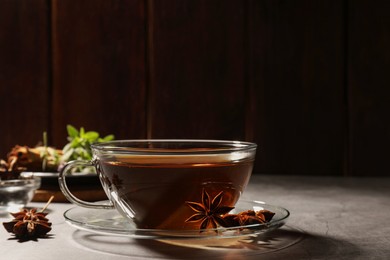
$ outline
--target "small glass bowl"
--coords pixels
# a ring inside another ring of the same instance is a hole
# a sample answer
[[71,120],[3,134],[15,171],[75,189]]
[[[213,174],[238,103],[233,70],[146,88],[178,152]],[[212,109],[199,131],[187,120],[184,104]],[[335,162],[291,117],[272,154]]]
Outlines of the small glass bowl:
[[34,195],[36,190],[40,187],[41,183],[41,178],[30,175],[23,175],[23,172],[19,179],[7,180],[0,180],[0,212],[13,212],[18,211],[26,206],[32,199]]

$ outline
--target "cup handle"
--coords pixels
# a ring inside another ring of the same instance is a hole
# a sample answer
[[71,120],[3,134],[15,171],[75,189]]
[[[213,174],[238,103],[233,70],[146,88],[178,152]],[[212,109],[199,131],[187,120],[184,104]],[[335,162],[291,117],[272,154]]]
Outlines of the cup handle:
[[82,166],[94,166],[93,162],[88,161],[76,160],[75,161],[71,161],[66,164],[65,165],[62,169],[59,174],[58,180],[60,188],[65,197],[71,202],[79,206],[88,208],[103,209],[111,209],[115,207],[113,205],[110,201],[110,204],[99,204],[97,203],[84,201],[78,198],[74,195],[72,194],[68,188],[66,181],[66,176],[70,171],[73,167]]

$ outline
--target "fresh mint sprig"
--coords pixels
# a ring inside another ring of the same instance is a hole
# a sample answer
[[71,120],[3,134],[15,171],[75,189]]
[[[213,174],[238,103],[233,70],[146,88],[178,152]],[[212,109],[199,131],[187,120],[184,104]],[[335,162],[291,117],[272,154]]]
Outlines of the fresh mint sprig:
[[104,142],[113,140],[115,138],[114,135],[108,135],[104,137],[100,137],[99,133],[94,131],[86,131],[82,126],[79,131],[71,125],[67,125],[67,129],[68,135],[67,139],[69,143],[64,146],[63,151],[62,161],[81,160],[91,160],[92,158],[91,144],[96,143]]

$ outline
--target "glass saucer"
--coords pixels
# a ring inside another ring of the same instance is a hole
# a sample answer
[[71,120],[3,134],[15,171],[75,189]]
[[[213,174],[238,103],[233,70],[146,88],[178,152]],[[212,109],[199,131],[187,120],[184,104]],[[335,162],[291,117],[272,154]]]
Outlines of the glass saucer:
[[102,234],[152,239],[173,238],[227,238],[261,234],[278,228],[284,225],[290,214],[288,210],[278,206],[270,205],[260,201],[239,201],[234,208],[229,214],[234,214],[248,210],[254,210],[256,211],[264,209],[274,212],[275,214],[271,221],[265,224],[257,224],[242,226],[231,227],[227,228],[221,227],[214,229],[198,230],[173,230],[151,229],[138,229],[133,221],[127,219],[122,216],[114,209],[94,209],[79,207],[77,206],[64,212],[64,216],[67,223],[79,229]]

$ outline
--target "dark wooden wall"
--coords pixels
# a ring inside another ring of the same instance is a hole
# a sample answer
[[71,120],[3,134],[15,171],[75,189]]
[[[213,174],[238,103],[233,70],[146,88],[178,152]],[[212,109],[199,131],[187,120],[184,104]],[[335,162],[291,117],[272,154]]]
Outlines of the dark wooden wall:
[[313,1],[309,0],[196,0],[80,0],[76,1],[54,0],[0,0],[0,157],[4,158],[7,152],[16,144],[34,146],[42,137],[42,132],[47,130],[51,145],[62,147],[66,142],[66,124],[98,131],[103,134],[115,134],[117,139],[150,138],[184,138],[235,139],[253,141],[259,145],[256,168],[256,173],[371,176],[375,175],[390,176],[388,162],[390,142],[390,21],[388,1],[350,0]]

